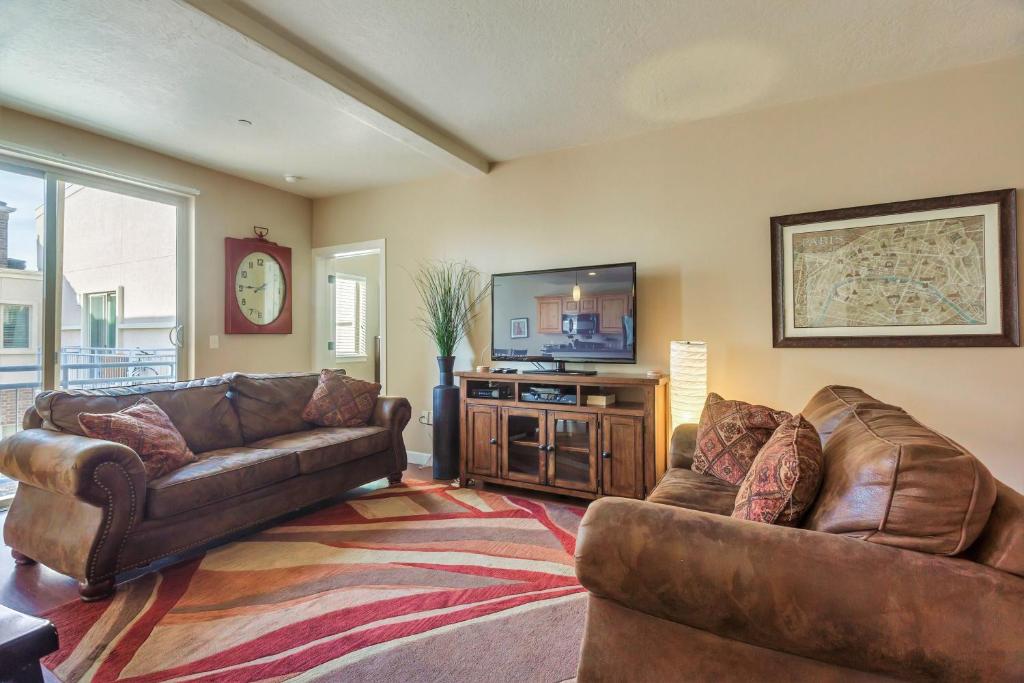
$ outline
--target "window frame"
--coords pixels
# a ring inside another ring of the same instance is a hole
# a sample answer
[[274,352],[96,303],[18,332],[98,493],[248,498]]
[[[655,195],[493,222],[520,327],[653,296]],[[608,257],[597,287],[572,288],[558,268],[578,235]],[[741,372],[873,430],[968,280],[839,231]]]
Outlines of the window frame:
[[[120,347],[121,331],[120,327],[121,319],[121,302],[120,290],[123,288],[119,286],[116,290],[109,290],[90,292],[86,292],[81,295],[81,313],[82,319],[80,337],[80,347],[103,348],[115,349]],[[92,341],[92,319],[90,315],[89,304],[91,297],[105,297],[104,304],[104,312],[109,312],[109,303],[113,303],[113,320],[105,319],[105,323],[108,327],[112,327],[113,343],[107,346],[95,346]]]
[[[33,323],[35,319],[35,306],[33,302],[18,300],[4,301],[0,303],[0,354],[9,355],[22,355],[33,353],[34,343],[36,340],[34,332]],[[2,331],[3,318],[4,312],[7,306],[17,306],[26,308],[28,313],[27,328],[27,342],[25,347],[7,347],[4,341]]]
[[[366,335],[367,329],[367,279],[363,276],[337,272],[333,274],[332,291],[332,341],[334,342],[333,357],[337,362],[360,362],[369,360]],[[351,282],[356,284],[357,300],[354,305],[355,315],[352,323],[356,330],[353,336],[357,349],[352,352],[339,352],[338,340],[337,297],[340,282]]]
[[[193,188],[130,176],[48,155],[0,142],[0,169],[41,178],[45,181],[44,205],[43,257],[38,265],[43,277],[43,299],[40,314],[41,336],[37,344],[42,358],[40,377],[43,391],[59,388],[59,353],[62,324],[60,303],[62,295],[60,278],[63,274],[61,253],[63,238],[63,194],[65,184],[75,184],[174,206],[176,214],[176,239],[177,345],[176,373],[179,380],[194,376],[195,339],[194,330],[194,267],[195,199],[200,192]],[[122,316],[121,306],[122,297],[118,291],[118,319]]]

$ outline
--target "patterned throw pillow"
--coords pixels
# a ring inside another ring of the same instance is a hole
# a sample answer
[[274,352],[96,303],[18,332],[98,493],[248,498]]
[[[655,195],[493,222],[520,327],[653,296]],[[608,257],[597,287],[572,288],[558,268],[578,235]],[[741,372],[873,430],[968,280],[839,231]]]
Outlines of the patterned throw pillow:
[[197,460],[184,439],[165,412],[150,399],[142,397],[138,402],[120,411],[109,413],[79,413],[78,420],[83,432],[89,437],[116,442],[133,449],[142,459],[148,480],[157,478]]
[[303,419],[321,426],[340,427],[356,427],[365,426],[372,415],[381,388],[380,384],[362,381],[329,369],[323,369],[320,374],[319,383],[302,414]]
[[795,526],[814,501],[823,479],[822,446],[816,429],[801,415],[796,415],[782,423],[755,458],[749,471],[740,485],[732,517],[742,519],[786,526]]
[[781,422],[789,418],[790,413],[740,401],[723,399],[719,394],[711,393],[707,398],[698,426],[696,447],[692,467],[693,471],[708,474],[737,486],[743,479],[760,449],[768,440]]

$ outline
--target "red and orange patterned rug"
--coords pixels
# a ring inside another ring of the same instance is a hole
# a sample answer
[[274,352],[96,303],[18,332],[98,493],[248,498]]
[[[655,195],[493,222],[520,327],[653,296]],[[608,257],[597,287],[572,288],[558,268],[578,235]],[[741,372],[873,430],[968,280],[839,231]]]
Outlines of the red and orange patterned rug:
[[470,681],[561,681],[575,676],[586,599],[573,571],[574,545],[582,508],[415,481],[398,488],[380,489],[209,551],[205,555],[129,582],[109,602],[68,604],[47,615],[58,627],[62,648],[44,662],[63,681]]

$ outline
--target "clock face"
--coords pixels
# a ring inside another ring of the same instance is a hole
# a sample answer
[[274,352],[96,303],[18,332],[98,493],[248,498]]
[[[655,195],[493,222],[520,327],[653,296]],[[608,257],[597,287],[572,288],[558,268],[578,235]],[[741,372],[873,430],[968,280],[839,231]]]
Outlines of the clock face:
[[283,309],[285,298],[285,278],[280,264],[272,256],[260,251],[254,251],[244,256],[235,273],[235,297],[240,310],[246,319],[257,325],[266,325],[277,319]]

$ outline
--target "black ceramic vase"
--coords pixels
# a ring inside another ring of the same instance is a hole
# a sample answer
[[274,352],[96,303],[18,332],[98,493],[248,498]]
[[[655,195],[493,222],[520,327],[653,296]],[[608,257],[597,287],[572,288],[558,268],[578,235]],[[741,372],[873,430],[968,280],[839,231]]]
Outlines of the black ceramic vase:
[[459,476],[459,389],[454,385],[453,376],[454,356],[437,357],[440,374],[440,383],[433,388],[433,478],[440,480],[450,480]]

